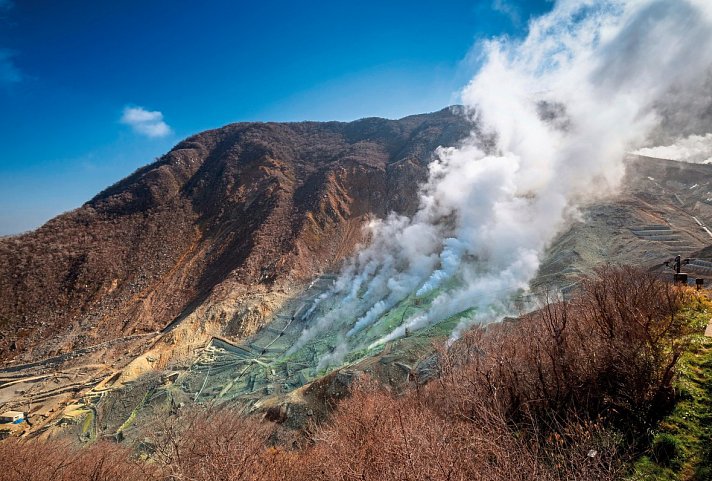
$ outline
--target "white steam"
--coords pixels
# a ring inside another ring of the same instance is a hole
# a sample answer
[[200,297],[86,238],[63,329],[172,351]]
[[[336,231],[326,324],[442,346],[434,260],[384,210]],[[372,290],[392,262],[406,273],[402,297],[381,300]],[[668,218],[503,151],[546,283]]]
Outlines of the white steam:
[[644,156],[694,163],[712,163],[712,132],[705,135],[691,135],[680,139],[671,145],[639,149],[633,153]]
[[697,84],[712,63],[712,9],[706,0],[589,0],[585,1],[559,0],[551,12],[531,22],[528,36],[520,42],[501,38],[483,44],[483,65],[462,94],[468,113],[488,139],[497,139],[494,147],[474,135],[458,148],[439,149],[431,165],[427,183],[421,187],[419,211],[411,218],[394,215],[371,226],[373,242],[353,258],[343,270],[333,289],[317,300],[311,310],[329,301],[325,311],[294,345],[294,351],[327,328],[345,332],[341,341],[320,365],[339,361],[349,351],[351,339],[409,296],[434,296],[425,309],[415,311],[393,330],[370,345],[377,345],[470,309],[472,313],[456,328],[454,336],[473,322],[493,322],[513,312],[513,298],[527,289],[538,269],[543,252],[574,215],[580,202],[607,195],[618,186],[624,172],[623,159],[626,152],[639,147],[661,122],[654,105],[674,104],[674,92],[690,93],[688,86]]

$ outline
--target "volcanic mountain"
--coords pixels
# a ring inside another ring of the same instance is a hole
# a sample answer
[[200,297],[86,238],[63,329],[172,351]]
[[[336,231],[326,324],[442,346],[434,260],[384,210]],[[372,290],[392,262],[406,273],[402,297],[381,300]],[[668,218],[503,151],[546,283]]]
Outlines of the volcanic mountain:
[[0,239],[0,360],[31,360],[119,338],[156,332],[203,306],[228,334],[244,335],[254,331],[274,307],[268,293],[277,293],[334,267],[363,240],[361,227],[373,216],[383,217],[391,211],[407,214],[418,208],[417,185],[427,178],[428,166],[436,147],[454,145],[474,128],[454,107],[437,112],[394,120],[367,118],[353,122],[239,123],[194,135],[175,146],[169,153],[110,187],[79,208],[55,218],[33,232]]
[[[175,146],[170,152],[107,189],[76,210],[56,217],[35,231],[0,240],[0,407],[27,412],[30,433],[50,433],[67,428],[82,439],[131,436],[133,422],[174,411],[178,405],[193,402],[234,402],[250,409],[264,409],[272,418],[300,423],[341,395],[355,373],[362,371],[395,386],[416,373],[428,372],[433,339],[447,338],[460,314],[405,338],[371,349],[368,337],[327,373],[319,360],[334,351],[340,333],[320,332],[308,344],[298,343],[301,331],[318,324],[319,312],[309,308],[331,283],[343,260],[369,240],[365,224],[393,212],[411,216],[419,207],[419,190],[439,146],[454,146],[479,129],[457,106],[436,112],[393,120],[369,118],[351,122],[239,123],[194,135]],[[607,264],[636,264],[660,271],[663,262],[678,254],[695,258],[688,267],[694,278],[712,275],[712,263],[699,250],[712,243],[712,166],[630,156],[621,192],[605,200],[581,206],[580,215],[548,247],[533,288],[568,290],[595,267]],[[412,294],[381,316],[372,329],[391,328],[430,301]]]

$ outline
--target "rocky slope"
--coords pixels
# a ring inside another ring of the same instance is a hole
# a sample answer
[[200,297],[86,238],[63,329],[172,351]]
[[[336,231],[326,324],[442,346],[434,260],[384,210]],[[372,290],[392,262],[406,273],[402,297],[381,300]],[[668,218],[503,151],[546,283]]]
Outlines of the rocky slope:
[[[101,193],[79,209],[56,218],[32,233],[0,240],[0,408],[26,411],[29,423],[10,427],[20,433],[50,436],[63,431],[86,441],[106,436],[140,438],[142,425],[192,402],[233,402],[296,426],[324,415],[331,399],[340,397],[360,371],[397,387],[412,375],[427,375],[433,340],[447,338],[456,318],[370,351],[356,352],[332,372],[324,373],[316,361],[333,347],[339,333],[325,332],[297,350],[291,350],[304,328],[320,313],[305,314],[305,308],[333,282],[332,271],[364,240],[363,225],[372,217],[384,217],[390,210],[409,215],[417,209],[417,185],[427,178],[427,166],[437,146],[455,144],[476,128],[453,109],[396,120],[365,119],[349,123],[242,123],[199,134],[179,143],[171,152]],[[548,290],[575,285],[580,276],[605,263],[635,264],[661,270],[661,262],[677,254],[695,258],[687,268],[694,277],[712,277],[712,258],[702,249],[712,241],[712,167],[631,156],[622,190],[617,195],[582,207],[580,219],[559,235],[547,252],[533,287]],[[425,300],[410,297],[383,316],[382,323],[396,322]]]
[[201,309],[202,318],[214,321],[218,331],[239,337],[254,331],[279,304],[279,294],[334,266],[362,240],[362,225],[371,216],[384,216],[390,211],[409,214],[417,207],[417,184],[426,178],[428,163],[437,145],[454,145],[473,128],[454,108],[395,120],[370,118],[348,123],[237,123],[189,137],[160,159],[98,194],[81,208],[55,218],[34,232],[0,240],[0,361],[28,361],[131,336],[157,332]]

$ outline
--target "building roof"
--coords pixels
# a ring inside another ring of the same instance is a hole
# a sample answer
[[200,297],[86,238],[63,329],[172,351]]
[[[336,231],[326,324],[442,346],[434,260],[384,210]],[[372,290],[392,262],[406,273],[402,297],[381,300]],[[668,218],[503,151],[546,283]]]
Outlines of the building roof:
[[0,417],[4,418],[8,417],[17,417],[18,415],[24,417],[24,413],[19,411],[7,411],[0,414]]

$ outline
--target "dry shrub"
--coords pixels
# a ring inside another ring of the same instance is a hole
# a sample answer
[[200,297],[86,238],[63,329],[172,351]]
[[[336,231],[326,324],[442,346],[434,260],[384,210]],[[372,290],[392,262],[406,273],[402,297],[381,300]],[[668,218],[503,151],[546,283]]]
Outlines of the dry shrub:
[[443,410],[470,418],[482,402],[516,423],[536,423],[538,429],[557,429],[557,424],[571,416],[594,420],[600,416],[615,417],[635,431],[644,428],[669,398],[675,365],[686,345],[690,328],[685,319],[678,312],[684,300],[684,291],[631,267],[600,271],[583,283],[577,298],[569,302],[548,302],[540,309],[515,322],[474,329],[452,348],[441,355],[441,377],[429,387],[429,395],[436,399]]
[[216,409],[197,407],[182,412],[180,416],[163,419],[152,428],[154,435],[145,440],[154,461],[165,479],[204,481],[231,479],[238,480],[254,480],[287,479],[282,461],[282,450],[275,448],[269,448],[269,441],[275,430],[275,426],[271,423],[259,420],[253,417],[245,417],[229,409]]
[[150,479],[156,475],[155,469],[150,465],[133,458],[130,448],[107,442],[100,442],[84,449],[80,449],[68,441],[51,440],[47,441],[26,441],[10,439],[0,443],[0,460],[3,460],[3,466],[0,472],[0,481],[73,481],[77,480],[98,481],[138,481]]
[[671,389],[675,365],[686,344],[691,328],[679,313],[686,291],[662,282],[639,269],[629,268],[602,270],[582,284],[578,297],[570,302],[546,301],[541,308],[518,321],[473,329],[450,348],[439,352],[440,377],[397,398],[371,386],[363,387],[338,407],[329,424],[317,431],[316,445],[308,455],[313,470],[311,478],[328,480],[385,479],[439,480],[456,479],[618,479],[632,450],[630,439],[642,435],[660,410]]
[[[372,480],[448,481],[467,480],[611,480],[623,477],[626,461],[635,448],[631,441],[645,432],[669,397],[676,363],[685,348],[691,327],[679,312],[687,293],[633,268],[603,270],[584,282],[577,298],[569,302],[549,302],[520,320],[471,330],[460,341],[439,353],[440,377],[423,386],[416,384],[399,397],[370,381],[360,380],[350,398],[341,401],[326,424],[312,428],[308,445],[297,450],[275,447],[275,425],[223,409],[194,408],[156,422],[143,444],[152,461],[138,466],[125,448],[100,443],[80,452],[58,443],[0,443],[0,459],[10,459],[20,451],[22,459],[0,474],[0,480],[131,479],[194,480],[316,480],[327,481]],[[25,459],[42,459],[28,466]]]
[[536,453],[509,431],[504,420],[495,416],[483,417],[477,424],[453,416],[443,417],[431,408],[428,402],[413,392],[399,398],[373,386],[361,386],[348,401],[341,404],[328,426],[317,430],[315,437],[316,444],[307,454],[312,470],[308,478],[322,480],[502,480],[548,479],[537,461]]

